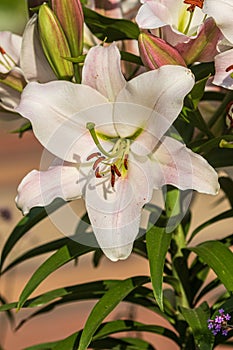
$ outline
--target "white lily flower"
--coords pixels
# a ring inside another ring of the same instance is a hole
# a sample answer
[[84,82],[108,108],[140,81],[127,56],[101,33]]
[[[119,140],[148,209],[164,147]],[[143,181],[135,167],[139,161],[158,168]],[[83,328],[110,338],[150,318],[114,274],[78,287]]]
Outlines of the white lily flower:
[[0,71],[4,76],[4,83],[0,83],[0,106],[5,110],[12,112],[19,103],[22,90],[28,81],[33,81],[46,82],[57,79],[45,57],[39,40],[39,36],[37,26],[37,17],[35,14],[28,22],[26,26],[22,37],[7,31],[0,32]]
[[98,46],[91,49],[88,53],[84,64],[82,84],[75,84],[65,81],[50,82],[46,84],[30,83],[25,88],[17,111],[31,121],[35,135],[45,148],[64,161],[53,165],[46,171],[32,171],[23,180],[19,186],[16,202],[25,215],[32,207],[49,205],[57,196],[67,201],[83,197],[93,230],[99,245],[107,257],[113,261],[127,258],[130,254],[139,229],[142,207],[151,200],[153,189],[159,189],[166,184],[172,184],[183,190],[191,189],[210,194],[216,194],[219,187],[216,173],[203,157],[194,153],[179,142],[165,134],[182,109],[184,96],[193,88],[194,80],[191,71],[183,66],[164,66],[157,70],[144,73],[128,82],[123,77],[120,67],[120,55],[114,43],[107,47]]
[[161,28],[163,38],[173,46],[177,45],[178,43],[187,42],[190,36],[194,36],[195,37],[198,32],[200,26],[207,17],[212,17],[223,34],[229,41],[233,42],[233,28],[232,24],[233,6],[233,2],[230,0],[185,0],[187,1],[179,0],[141,0],[142,4],[136,17],[136,21],[141,28],[148,29],[152,29]]
[[219,54],[215,57],[215,74],[213,82],[216,85],[221,86],[228,89],[233,90],[233,48],[231,49],[226,51]]

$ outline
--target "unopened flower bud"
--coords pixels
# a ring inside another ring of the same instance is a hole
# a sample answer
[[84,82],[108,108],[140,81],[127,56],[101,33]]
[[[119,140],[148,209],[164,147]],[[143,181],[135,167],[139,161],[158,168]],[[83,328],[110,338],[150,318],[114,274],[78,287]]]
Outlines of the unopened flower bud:
[[138,39],[140,55],[143,62],[145,66],[151,69],[155,69],[161,66],[166,65],[177,65],[186,66],[184,59],[182,57],[177,50],[162,39],[150,34],[141,33]]
[[52,10],[45,3],[40,7],[38,19],[40,38],[43,49],[46,57],[53,70],[59,79],[63,79],[70,80],[73,75],[73,64],[64,58],[72,56],[71,54],[67,40],[60,24],[56,16]]
[[82,54],[83,46],[83,31],[84,19],[83,12],[80,0],[52,0],[52,8],[58,19],[66,36],[67,40],[69,44],[70,50],[73,57],[77,57]]

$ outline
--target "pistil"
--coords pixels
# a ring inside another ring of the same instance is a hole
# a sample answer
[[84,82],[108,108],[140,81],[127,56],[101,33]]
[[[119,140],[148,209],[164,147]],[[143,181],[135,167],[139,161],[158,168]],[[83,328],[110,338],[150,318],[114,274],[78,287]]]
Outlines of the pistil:
[[123,139],[119,138],[115,143],[111,151],[107,152],[102,146],[99,141],[95,129],[95,123],[87,123],[86,127],[89,130],[93,140],[100,152],[95,152],[91,154],[87,157],[87,160],[92,160],[90,159],[97,158],[94,162],[92,167],[95,173],[95,177],[98,178],[104,177],[106,174],[110,174],[110,182],[112,187],[114,187],[116,180],[116,176],[120,177],[127,172],[128,168],[128,158],[130,143],[129,139]]

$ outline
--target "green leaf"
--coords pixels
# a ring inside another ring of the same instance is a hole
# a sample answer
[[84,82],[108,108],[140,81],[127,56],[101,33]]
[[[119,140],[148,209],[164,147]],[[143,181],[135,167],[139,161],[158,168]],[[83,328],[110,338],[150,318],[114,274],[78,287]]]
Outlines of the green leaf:
[[133,63],[138,65],[142,65],[143,67],[143,65],[142,61],[140,57],[133,54],[129,52],[121,51],[120,52],[121,56],[121,60],[125,60],[125,61]]
[[201,244],[196,247],[188,248],[190,250],[196,253],[199,257],[201,259],[211,268],[212,268],[225,287],[229,291],[233,291],[233,276],[231,270],[231,266],[233,266],[233,253],[222,243],[218,241],[208,241]]
[[190,237],[188,242],[190,243],[195,236],[202,230],[205,228],[210,226],[210,225],[222,220],[229,218],[231,218],[233,215],[233,209],[230,209],[208,220],[197,227],[192,233]]
[[85,20],[85,23],[94,35],[99,39],[103,41],[110,42],[127,39],[137,39],[140,33],[137,24],[131,21],[123,19],[116,19],[103,16],[90,9],[86,7],[83,7],[84,16]]
[[88,318],[83,331],[80,341],[78,350],[85,350],[91,342],[92,337],[106,316],[131,292],[137,287],[149,282],[149,278],[144,276],[135,277],[126,279],[127,280],[119,281],[115,286],[108,290],[105,294],[99,301],[92,310]]
[[228,199],[231,206],[233,209],[233,182],[231,178],[229,177],[221,177],[220,176],[219,181],[221,188],[224,192],[227,198]]
[[20,309],[31,294],[44,279],[60,267],[77,257],[93,250],[93,248],[87,247],[80,244],[71,240],[68,244],[62,247],[55,253],[51,256],[37,269],[24,288],[19,298],[18,309]]
[[9,270],[20,263],[25,261],[31,258],[36,257],[40,255],[54,251],[61,248],[62,247],[68,243],[71,238],[65,237],[67,238],[63,238],[46,243],[40,246],[34,248],[26,252],[14,260],[8,265],[5,268],[2,272],[2,275]]
[[153,226],[146,234],[146,239],[147,249],[150,267],[150,272],[154,295],[157,302],[161,310],[163,310],[163,292],[162,288],[163,280],[164,264],[167,251],[170,245],[172,234],[170,233],[166,233],[164,228]]
[[197,153],[204,153],[205,155],[214,150],[215,151],[217,151],[219,147],[219,144],[222,139],[223,138],[227,140],[228,141],[233,141],[233,135],[224,135],[222,136],[216,137],[212,139],[205,142],[201,141],[199,142],[198,140],[198,144],[194,143],[188,145],[191,149]]
[[[210,164],[214,167],[216,168],[218,167],[222,167],[233,166],[233,149],[221,148],[215,148],[217,149],[213,149],[205,155],[205,157]],[[230,135],[231,140],[232,142],[232,135]],[[224,135],[224,139],[229,139],[225,137]]]
[[[180,341],[178,337],[177,337],[175,333],[163,327],[154,325],[146,325],[139,322],[135,322],[131,320],[118,320],[102,324],[97,330],[93,337],[93,341],[89,344],[97,344],[97,339],[101,345],[100,339],[104,339],[110,335],[123,332],[150,332],[154,334],[159,334],[167,337],[172,340],[177,344],[180,345]],[[78,331],[58,343],[57,344],[56,350],[69,349],[77,349],[77,344],[80,338],[81,332],[82,331]]]
[[0,271],[1,271],[6,258],[13,248],[18,241],[34,226],[48,215],[59,208],[60,207],[66,203],[60,199],[58,199],[45,208],[38,207],[36,208],[31,209],[31,211],[22,219],[20,221],[14,229],[7,240],[2,250],[0,265]]
[[208,326],[207,322],[210,316],[210,312],[207,303],[202,303],[198,308],[194,309],[190,309],[182,307],[180,308],[181,312],[189,326],[191,327],[196,345],[198,350],[209,350],[213,349],[214,337],[208,328]]
[[196,82],[194,86],[189,95],[190,95],[192,102],[194,110],[195,109],[199,106],[198,105],[204,94],[206,84],[208,79],[209,79],[210,75],[209,75]]
[[179,345],[180,345],[180,341],[176,334],[172,331],[164,327],[155,325],[148,325],[138,322],[130,320],[116,320],[118,321],[113,321],[102,324],[98,329],[93,337],[93,341],[94,340],[105,337],[109,335],[121,332],[128,332],[132,331],[137,332],[149,332],[162,335],[172,340]]
[[205,63],[200,63],[196,65],[192,65],[190,69],[191,69],[194,75],[195,75],[196,81],[198,81],[210,75],[210,74],[213,75],[215,74],[215,71],[214,62],[209,62]]

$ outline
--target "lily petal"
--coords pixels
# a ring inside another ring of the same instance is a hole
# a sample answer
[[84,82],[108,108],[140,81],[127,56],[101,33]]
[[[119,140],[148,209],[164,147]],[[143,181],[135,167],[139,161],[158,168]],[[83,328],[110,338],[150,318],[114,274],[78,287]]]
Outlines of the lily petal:
[[37,25],[37,15],[35,14],[28,22],[26,26],[23,34],[22,45],[20,56],[20,65],[26,77],[30,81],[37,81],[42,83],[57,79],[44,55],[42,47],[40,43],[39,35]]
[[218,176],[216,172],[203,157],[193,152],[183,144],[170,137],[164,137],[161,143],[155,151],[154,156],[155,161],[154,164],[154,174],[156,174],[156,188],[160,188],[167,183],[175,186],[182,190],[191,189],[197,190],[199,192],[213,195],[218,193],[219,189]]
[[[154,112],[148,122],[146,127],[144,126],[155,139],[159,140],[168,129],[177,117],[181,110],[183,105],[183,100],[185,96],[192,88],[194,84],[194,77],[190,70],[182,66],[166,65],[168,66],[163,66],[156,70],[147,72],[142,74],[128,82],[125,88],[121,90],[116,99],[117,102],[126,102],[146,107]],[[127,113],[123,115],[125,124],[132,125],[132,115]],[[137,139],[138,142],[142,136],[143,132]],[[116,124],[118,121],[115,117]],[[155,116],[159,116],[156,119]]]
[[233,29],[232,22],[233,6],[233,2],[230,0],[205,0],[204,2],[203,9],[202,9],[205,14],[214,18],[217,24],[225,37],[232,43],[233,43]]
[[[95,121],[90,118],[98,118],[104,126],[105,122],[111,123],[111,104],[106,105],[106,98],[90,87],[85,85],[75,84],[63,81],[55,81],[44,84],[40,84],[33,82],[27,85],[22,94],[20,103],[16,110],[20,114],[31,121],[35,135],[44,147],[57,156],[65,160],[73,162],[77,161],[74,157],[74,153],[79,154],[79,149],[75,149],[75,142],[82,136],[86,136],[90,141],[90,134],[86,128],[86,122]],[[98,105],[103,105],[104,110],[103,115],[99,114],[95,109]],[[79,116],[78,112],[87,110],[86,117],[85,116],[79,120]]]
[[[7,31],[2,31],[4,32],[0,32],[0,47],[12,58],[14,62],[13,62],[8,59],[9,65],[12,67],[16,65],[18,65],[19,61],[20,52],[22,40],[22,37],[20,36]],[[10,69],[5,68],[1,63],[0,66],[0,72],[3,73],[7,73]]]
[[[224,52],[217,55],[216,54],[215,61],[215,70],[216,70],[213,82],[215,84],[231,90],[233,90],[233,76],[232,78],[233,69],[230,65],[233,61],[233,49]],[[229,71],[228,68],[231,67]]]
[[85,195],[86,206],[93,229],[97,240],[101,248],[107,257],[112,261],[123,260],[129,256],[132,250],[134,240],[138,234],[142,207],[145,203],[149,202],[152,196],[153,182],[152,184],[151,168],[149,160],[145,158],[141,159],[131,156],[129,163],[129,168],[127,177],[123,178],[118,178],[113,189],[110,186],[108,180],[103,181],[93,178],[87,185]]
[[86,58],[85,63],[83,70],[83,74],[82,83],[91,87],[95,89],[111,101],[114,101],[116,96],[121,89],[125,86],[126,82],[123,75],[121,71],[120,62],[120,54],[118,49],[114,43],[106,47],[100,46],[96,46],[90,49]]
[[81,197],[82,193],[82,187],[84,186],[84,182],[80,180],[80,175],[77,168],[74,166],[67,166],[61,165],[59,166],[54,166],[50,168],[46,171],[40,171],[34,170],[27,174],[20,184],[18,188],[18,194],[16,198],[16,203],[18,207],[22,210],[25,216],[29,212],[31,208],[38,206],[45,206],[49,204],[56,198],[61,198],[67,201],[72,199],[76,199]]

